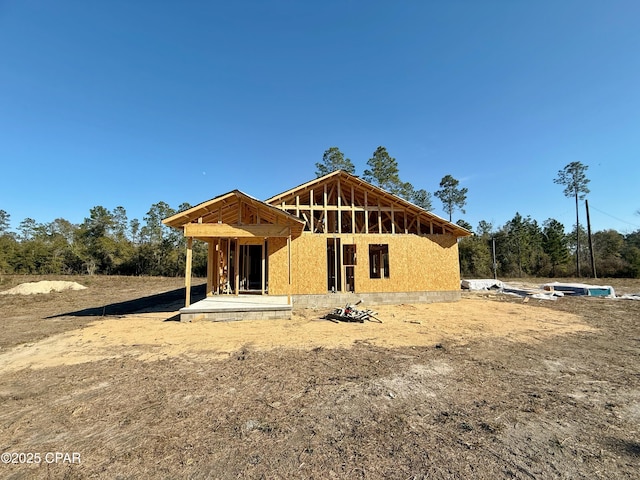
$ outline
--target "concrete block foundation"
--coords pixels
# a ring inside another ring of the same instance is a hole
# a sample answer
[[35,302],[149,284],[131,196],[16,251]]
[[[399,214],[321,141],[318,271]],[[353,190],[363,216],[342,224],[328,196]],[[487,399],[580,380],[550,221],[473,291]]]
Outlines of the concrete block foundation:
[[318,307],[325,308],[335,308],[343,306],[347,304],[354,304],[361,300],[363,304],[369,305],[392,304],[428,303],[443,302],[454,302],[460,300],[461,296],[461,290],[453,291],[435,291],[413,292],[377,293],[331,293],[320,295],[292,295],[294,308],[314,308]]

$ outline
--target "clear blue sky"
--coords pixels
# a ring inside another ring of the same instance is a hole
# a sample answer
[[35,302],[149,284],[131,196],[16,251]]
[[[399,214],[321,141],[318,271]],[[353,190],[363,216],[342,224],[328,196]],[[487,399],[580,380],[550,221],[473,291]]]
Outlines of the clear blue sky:
[[[9,212],[14,230],[26,216],[45,223],[61,217],[80,224],[93,206],[126,207],[129,217],[142,219],[152,204],[163,200],[175,208],[183,202],[196,204],[236,188],[263,199],[315,178],[315,165],[328,147],[337,146],[355,163],[359,175],[379,144],[397,159],[402,179],[434,193],[443,175],[451,174],[469,190],[466,215],[455,213],[475,226],[482,218],[499,227],[519,212],[541,222],[552,216],[570,229],[575,220],[574,204],[553,181],[558,170],[574,160],[589,165],[591,219],[595,230],[613,228],[626,234],[640,228],[638,184],[640,177],[640,3],[636,0],[468,1],[242,1],[0,0],[0,208]],[[434,212],[445,217],[439,200],[434,198]]]

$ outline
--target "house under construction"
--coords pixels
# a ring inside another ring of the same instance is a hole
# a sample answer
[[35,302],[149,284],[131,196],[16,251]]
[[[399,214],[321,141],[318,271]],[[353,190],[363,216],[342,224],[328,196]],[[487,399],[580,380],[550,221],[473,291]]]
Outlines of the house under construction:
[[[400,303],[456,300],[461,295],[457,239],[472,233],[345,171],[336,171],[262,201],[236,190],[214,198],[164,220],[165,225],[182,230],[187,238],[186,307],[181,312],[183,319],[204,318],[220,319],[285,317],[290,315],[291,306],[337,306],[358,298],[370,303]],[[191,251],[193,238],[208,243],[207,298],[202,305],[190,305]],[[272,305],[270,314],[255,305]],[[242,314],[243,305],[254,305]],[[215,310],[214,305],[218,305],[218,315],[206,310]],[[263,312],[258,315],[247,313],[254,310]]]

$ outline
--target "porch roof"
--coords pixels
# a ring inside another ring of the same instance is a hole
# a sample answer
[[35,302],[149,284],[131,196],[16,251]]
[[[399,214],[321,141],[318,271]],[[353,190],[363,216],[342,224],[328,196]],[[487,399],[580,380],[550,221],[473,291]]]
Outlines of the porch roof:
[[185,235],[197,237],[226,236],[232,237],[245,236],[287,236],[289,231],[295,236],[300,234],[304,226],[304,222],[296,217],[238,190],[234,190],[185,210],[163,220],[164,224],[170,227],[184,230]]

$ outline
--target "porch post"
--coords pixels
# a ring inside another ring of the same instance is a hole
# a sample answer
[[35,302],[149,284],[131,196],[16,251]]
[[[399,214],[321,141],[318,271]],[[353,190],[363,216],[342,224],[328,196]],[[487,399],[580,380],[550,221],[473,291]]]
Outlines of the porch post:
[[228,289],[226,289],[228,295],[230,294],[231,284],[234,280],[230,278],[231,268],[230,262],[231,254],[231,238],[227,238],[226,243],[227,241],[227,250],[225,263],[226,267],[225,284],[225,288],[228,284]]
[[207,271],[207,289],[206,296],[213,296],[214,270],[214,248],[213,239],[209,239],[208,243]]
[[287,238],[288,260],[288,304],[290,305],[292,304],[291,293],[292,288],[291,275],[291,229],[289,226],[289,234]]
[[186,292],[185,307],[190,307],[191,291],[191,284],[192,262],[192,250],[193,238],[188,236],[187,243],[186,259],[185,282],[185,288]]
[[266,275],[266,271],[265,273],[266,265],[266,250],[265,245],[266,239],[263,239],[263,241],[261,245],[261,251],[262,255],[261,262],[261,295],[265,295]]
[[218,238],[215,246],[214,261],[214,285],[216,294],[220,294],[220,239]]
[[237,237],[235,240],[235,257],[234,261],[235,281],[234,279],[235,287],[235,296],[239,296],[239,288],[240,284],[239,280],[240,276],[239,267],[240,247]]

